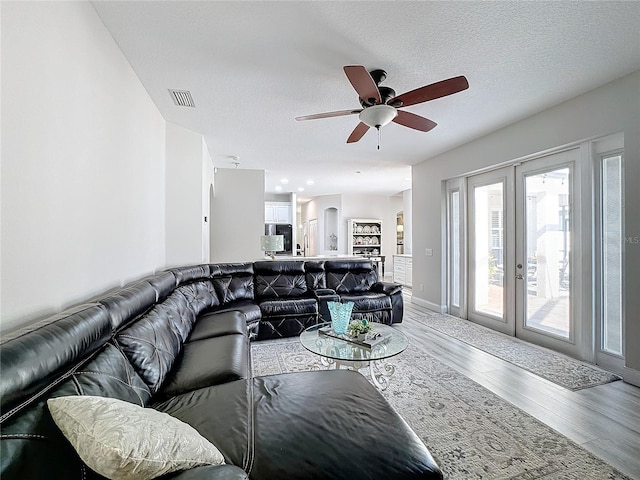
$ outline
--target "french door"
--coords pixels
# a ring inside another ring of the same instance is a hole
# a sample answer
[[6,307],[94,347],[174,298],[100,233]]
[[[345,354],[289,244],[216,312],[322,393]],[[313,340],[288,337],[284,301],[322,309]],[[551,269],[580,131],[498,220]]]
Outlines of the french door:
[[514,253],[513,228],[513,170],[511,166],[468,178],[467,186],[469,245],[468,249],[469,269],[469,286],[468,319],[509,335],[515,335],[515,319],[513,310],[514,264],[512,260]]
[[468,228],[468,301],[467,317],[471,320],[507,334],[578,357],[583,357],[583,329],[580,323],[581,262],[576,254],[580,249],[580,219],[573,209],[573,205],[580,205],[580,194],[578,170],[580,152],[577,148],[467,178]]

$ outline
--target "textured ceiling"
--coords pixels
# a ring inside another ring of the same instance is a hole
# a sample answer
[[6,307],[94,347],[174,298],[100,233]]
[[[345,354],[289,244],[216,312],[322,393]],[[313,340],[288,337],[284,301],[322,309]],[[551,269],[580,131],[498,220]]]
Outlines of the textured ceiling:
[[[306,188],[299,198],[336,193],[365,193],[394,194],[411,187],[410,166],[620,77],[640,69],[640,2],[319,2],[291,2],[199,1],[189,2],[108,1],[92,3],[167,121],[203,133],[216,167],[233,168],[234,156],[239,156],[240,168],[266,169],[266,191],[271,193],[283,177],[290,179],[283,192]],[[438,122],[436,129],[424,134],[392,123],[381,130],[381,149],[377,151],[377,134],[372,129],[356,144],[344,143],[358,121],[357,115],[302,122],[293,121],[296,116],[360,107],[357,97],[342,70],[343,65],[360,65],[387,70],[386,85],[395,89],[398,94],[454,76],[466,75],[471,88],[460,93],[405,109]],[[196,109],[175,107],[168,92],[169,88],[191,90]]]

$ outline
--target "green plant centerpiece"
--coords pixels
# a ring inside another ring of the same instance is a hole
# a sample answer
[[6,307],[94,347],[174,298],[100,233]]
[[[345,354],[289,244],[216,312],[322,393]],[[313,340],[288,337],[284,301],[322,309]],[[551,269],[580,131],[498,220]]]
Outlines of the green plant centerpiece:
[[373,324],[365,319],[359,320],[351,321],[347,327],[347,331],[350,336],[356,338],[365,338],[367,333],[373,332]]

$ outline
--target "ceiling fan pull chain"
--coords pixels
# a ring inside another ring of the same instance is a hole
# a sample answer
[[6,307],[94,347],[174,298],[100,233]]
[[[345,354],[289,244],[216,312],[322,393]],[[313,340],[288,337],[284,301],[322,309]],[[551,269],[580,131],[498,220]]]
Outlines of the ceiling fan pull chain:
[[378,142],[377,149],[380,150],[380,143],[381,133],[380,126],[376,126],[376,127],[378,134]]

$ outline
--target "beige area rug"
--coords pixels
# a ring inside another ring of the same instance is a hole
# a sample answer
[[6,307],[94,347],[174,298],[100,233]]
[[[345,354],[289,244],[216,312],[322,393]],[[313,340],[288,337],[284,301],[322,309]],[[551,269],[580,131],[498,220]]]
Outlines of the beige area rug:
[[[418,346],[410,345],[406,351],[390,360],[397,369],[383,395],[404,418],[429,448],[448,480],[491,479],[511,479],[530,480],[537,479],[612,480],[629,478],[562,435],[431,356]],[[251,345],[253,374],[257,376],[321,368],[318,357],[304,349],[297,339],[256,342]]]
[[418,313],[414,311],[405,311],[405,319],[414,320],[423,325],[438,331],[506,361],[570,390],[574,391],[621,380],[619,376],[591,364],[586,363],[548,349],[534,345],[495,331],[472,322],[449,315],[430,312],[425,310]]

